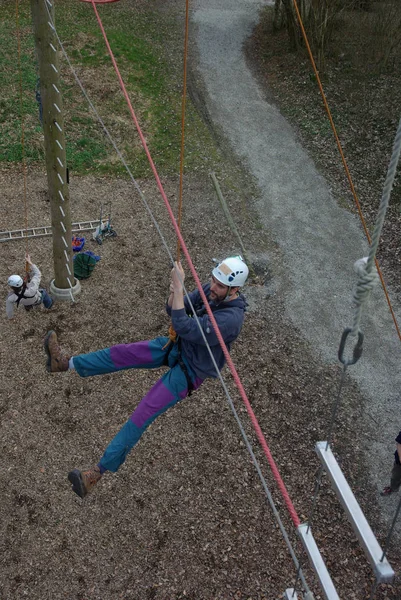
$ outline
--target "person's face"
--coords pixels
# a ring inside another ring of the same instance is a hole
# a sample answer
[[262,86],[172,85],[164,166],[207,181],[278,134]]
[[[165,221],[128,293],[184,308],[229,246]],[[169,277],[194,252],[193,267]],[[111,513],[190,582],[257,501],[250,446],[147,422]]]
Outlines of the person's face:
[[[211,300],[215,302],[219,302],[223,301],[226,297],[229,289],[229,287],[225,285],[220,282],[212,275],[210,286],[210,296]],[[231,288],[230,292],[230,296],[235,293],[238,288]]]

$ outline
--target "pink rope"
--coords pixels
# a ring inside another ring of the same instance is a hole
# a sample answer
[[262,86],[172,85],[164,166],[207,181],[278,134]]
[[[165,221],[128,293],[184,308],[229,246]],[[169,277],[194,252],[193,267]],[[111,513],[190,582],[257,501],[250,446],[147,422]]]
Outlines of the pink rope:
[[300,520],[286,488],[256,417],[251,406],[222,336],[212,311],[209,305],[200,280],[193,264],[187,248],[162,185],[158,174],[132,106],[109,43],[102,23],[97,11],[94,0],[91,0],[96,16],[121,87],[148,159],[156,180],[157,184],[185,256],[189,267],[203,301],[230,370],[245,405],[250,418],[278,486],[282,494],[289,513],[296,528],[300,525]]

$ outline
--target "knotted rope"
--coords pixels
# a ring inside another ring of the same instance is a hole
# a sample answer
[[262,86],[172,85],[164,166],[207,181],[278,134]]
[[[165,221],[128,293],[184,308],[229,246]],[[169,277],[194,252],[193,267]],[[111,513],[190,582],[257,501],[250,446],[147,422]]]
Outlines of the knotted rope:
[[379,277],[375,264],[375,259],[377,250],[379,243],[385,217],[387,210],[398,164],[401,152],[401,119],[400,119],[394,142],[392,154],[387,173],[372,239],[368,257],[359,260],[355,263],[354,267],[359,276],[353,296],[356,308],[351,334],[356,335],[360,332],[360,322],[363,308],[370,295],[371,291],[378,281]]

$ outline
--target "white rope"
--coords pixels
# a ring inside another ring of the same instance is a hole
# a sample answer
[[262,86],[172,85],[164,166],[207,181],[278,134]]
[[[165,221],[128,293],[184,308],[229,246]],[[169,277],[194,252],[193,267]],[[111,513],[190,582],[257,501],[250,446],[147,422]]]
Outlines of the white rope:
[[354,300],[356,304],[356,308],[351,335],[357,335],[360,330],[360,324],[363,308],[373,288],[379,279],[376,268],[374,264],[376,254],[379,243],[384,221],[388,206],[398,164],[401,152],[401,119],[400,119],[393,146],[393,150],[388,169],[382,195],[374,230],[372,237],[371,245],[368,257],[361,259],[355,263],[354,267],[359,276],[354,293]]
[[373,264],[373,268],[370,273],[367,270],[368,257],[365,257],[355,262],[354,267],[355,272],[357,273],[359,277],[353,294],[353,298],[356,308],[352,330],[352,334],[357,334],[360,329],[360,322],[362,315],[363,306],[367,301],[373,288],[374,288],[378,281],[379,277],[376,267]]

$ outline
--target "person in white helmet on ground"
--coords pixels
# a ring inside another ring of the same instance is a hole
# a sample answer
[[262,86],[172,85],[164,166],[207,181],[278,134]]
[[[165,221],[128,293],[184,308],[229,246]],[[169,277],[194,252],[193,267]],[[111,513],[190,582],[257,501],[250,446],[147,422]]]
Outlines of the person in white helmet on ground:
[[12,291],[9,294],[6,300],[6,314],[9,319],[14,319],[14,309],[22,305],[28,311],[42,304],[48,309],[53,305],[53,300],[44,288],[40,288],[41,273],[38,267],[31,262],[30,254],[26,254],[26,262],[29,266],[29,281],[24,281],[18,274],[11,275],[8,279],[8,284]]
[[[209,352],[205,339],[208,343],[219,371],[225,365],[225,357],[201,297],[197,289],[184,298],[183,285],[185,277],[181,264],[176,262],[171,274],[170,294],[165,307],[170,316],[177,338],[160,337],[153,340],[118,345],[92,353],[69,357],[61,351],[55,331],[48,331],[44,344],[47,355],[47,371],[55,373],[73,369],[82,377],[86,377],[128,369],[169,367],[169,369],[142,399],[128,420],[109,444],[97,465],[84,471],[73,469],[68,475],[73,491],[83,498],[101,478],[106,471],[116,472],[149,425],[160,415],[199,388],[205,378],[218,378],[218,373]],[[202,286],[207,299],[228,350],[241,331],[246,307],[246,300],[239,290],[245,284],[249,270],[240,256],[226,258],[212,270],[211,282]],[[199,320],[194,319],[188,297]]]

